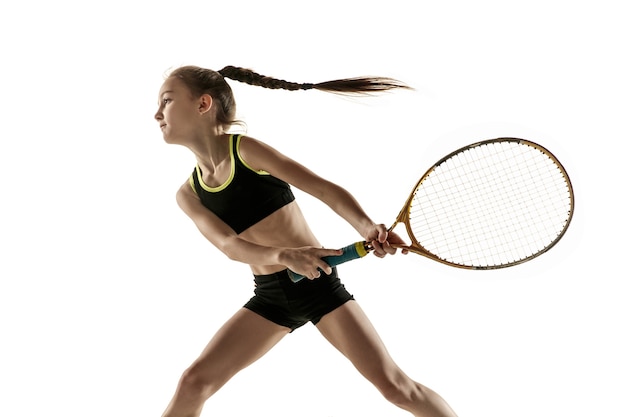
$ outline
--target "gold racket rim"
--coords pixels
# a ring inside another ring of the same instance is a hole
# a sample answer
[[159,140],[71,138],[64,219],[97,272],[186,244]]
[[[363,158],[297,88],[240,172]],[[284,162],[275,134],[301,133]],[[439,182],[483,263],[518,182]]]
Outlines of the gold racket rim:
[[[447,265],[463,269],[480,270],[486,270],[501,269],[521,264],[538,257],[552,248],[560,241],[572,222],[575,203],[573,187],[568,173],[563,165],[555,155],[544,146],[530,140],[513,137],[499,137],[497,138],[484,140],[461,147],[441,158],[424,173],[413,188],[395,221],[388,231],[393,230],[399,223],[403,223],[411,241],[411,245],[404,248],[410,251]],[[473,148],[491,144],[505,142],[516,143],[534,148],[548,157],[558,168],[565,182],[568,191],[569,201],[569,212],[561,230],[555,238],[543,248],[523,258],[502,264],[472,265],[450,261],[435,254],[423,247],[412,231],[410,223],[410,212],[414,197],[420,186],[436,168],[452,157]]]

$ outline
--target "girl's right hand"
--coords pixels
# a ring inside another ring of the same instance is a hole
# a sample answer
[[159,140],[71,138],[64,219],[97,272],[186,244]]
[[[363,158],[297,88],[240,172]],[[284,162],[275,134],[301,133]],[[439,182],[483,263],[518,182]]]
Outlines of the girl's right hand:
[[294,272],[304,276],[311,280],[321,277],[321,271],[327,274],[332,274],[332,269],[322,258],[330,256],[338,256],[342,254],[342,250],[329,249],[314,247],[302,247],[298,248],[287,248],[283,249],[279,256],[279,262]]

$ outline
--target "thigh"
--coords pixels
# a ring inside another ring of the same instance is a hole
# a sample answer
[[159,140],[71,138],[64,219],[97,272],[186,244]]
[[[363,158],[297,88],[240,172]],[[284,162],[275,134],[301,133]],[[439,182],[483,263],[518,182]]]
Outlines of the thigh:
[[369,380],[376,384],[386,380],[405,376],[392,359],[379,335],[366,315],[356,301],[350,301],[324,316],[316,326],[325,338],[353,363],[357,370]]
[[218,381],[225,382],[236,373],[254,362],[266,353],[288,333],[291,329],[276,324],[243,307],[221,327],[198,358],[190,368],[197,377],[214,379]]

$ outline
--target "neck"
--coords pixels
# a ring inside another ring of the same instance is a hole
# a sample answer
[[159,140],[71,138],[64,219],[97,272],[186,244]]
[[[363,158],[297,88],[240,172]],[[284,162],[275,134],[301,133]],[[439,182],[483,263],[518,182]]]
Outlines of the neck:
[[205,132],[199,136],[191,143],[187,146],[194,154],[197,160],[201,165],[210,170],[214,169],[226,160],[229,159],[229,134],[225,133],[222,129],[216,129],[215,131]]

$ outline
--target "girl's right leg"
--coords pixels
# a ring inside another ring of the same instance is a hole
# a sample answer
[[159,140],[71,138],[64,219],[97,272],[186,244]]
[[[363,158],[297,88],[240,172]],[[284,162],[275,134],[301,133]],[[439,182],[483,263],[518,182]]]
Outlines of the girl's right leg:
[[198,417],[206,400],[227,382],[230,378],[265,354],[288,333],[290,329],[274,323],[243,307],[230,319],[218,331],[197,360],[183,373],[175,394],[162,417]]

